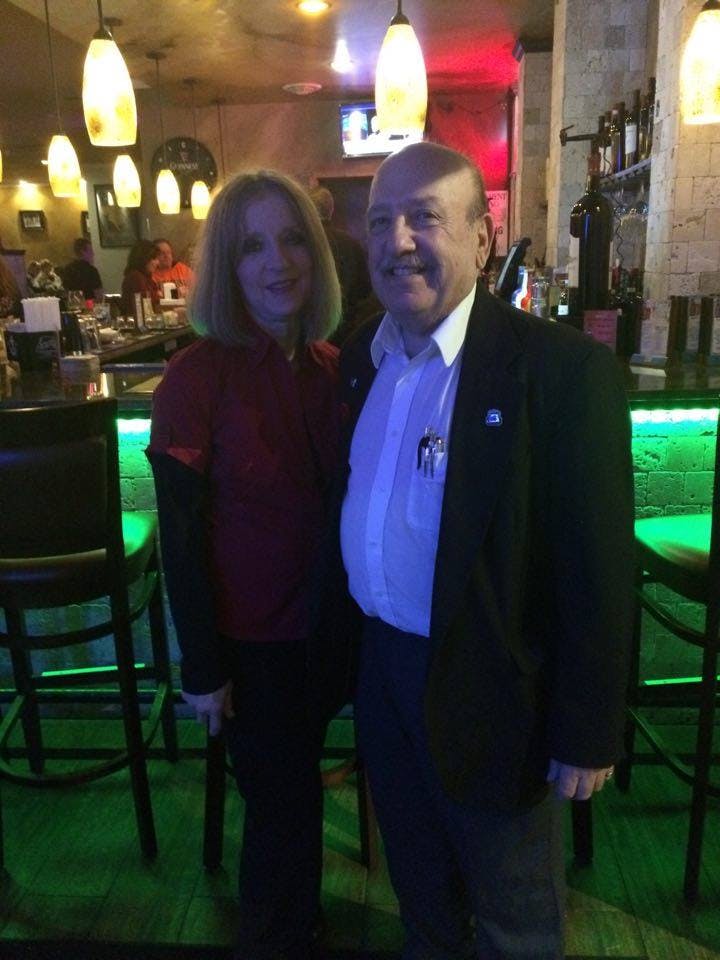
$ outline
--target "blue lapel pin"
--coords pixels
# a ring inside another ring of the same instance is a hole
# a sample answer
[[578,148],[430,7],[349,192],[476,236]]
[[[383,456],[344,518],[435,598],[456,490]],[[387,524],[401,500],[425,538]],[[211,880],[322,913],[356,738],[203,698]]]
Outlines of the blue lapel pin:
[[489,409],[486,414],[485,419],[485,425],[490,426],[501,426],[503,421],[501,411],[497,409]]

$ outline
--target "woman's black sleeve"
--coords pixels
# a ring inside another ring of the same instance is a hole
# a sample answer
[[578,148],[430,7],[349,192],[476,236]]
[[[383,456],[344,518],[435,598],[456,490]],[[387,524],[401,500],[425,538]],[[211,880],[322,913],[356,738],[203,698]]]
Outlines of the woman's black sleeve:
[[207,531],[208,491],[206,478],[169,455],[150,452],[149,457],[154,475],[165,581],[171,611],[182,656],[181,671],[183,691],[195,694],[209,693],[219,689],[229,677],[221,639],[216,630],[213,591],[207,556]]

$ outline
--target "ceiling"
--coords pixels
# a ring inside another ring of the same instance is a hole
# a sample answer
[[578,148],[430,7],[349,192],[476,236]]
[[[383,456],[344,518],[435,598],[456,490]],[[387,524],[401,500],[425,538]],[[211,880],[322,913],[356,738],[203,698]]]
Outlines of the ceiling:
[[[328,12],[312,18],[297,11],[296,0],[166,0],[160,4],[144,0],[104,0],[103,17],[119,19],[112,29],[137,89],[155,87],[155,64],[146,58],[147,51],[159,50],[167,56],[160,64],[163,101],[189,104],[189,91],[182,79],[196,77],[195,100],[199,107],[219,98],[229,103],[270,103],[294,98],[282,88],[287,83],[307,82],[322,83],[322,90],[312,96],[328,99],[352,99],[372,91],[375,64],[382,39],[396,8],[396,0],[333,0]],[[512,53],[519,38],[525,50],[550,49],[554,0],[404,0],[403,10],[416,31],[424,53],[430,94],[507,87],[517,78],[517,62]],[[34,159],[57,125],[51,84],[43,0],[0,0],[2,83],[0,90],[0,141],[9,175],[18,177],[26,155]],[[84,130],[80,97],[83,61],[89,40],[98,26],[95,0],[48,0],[62,116],[82,161],[89,162],[100,152],[91,147]],[[354,64],[350,73],[338,74],[329,67],[338,38],[345,39]]]

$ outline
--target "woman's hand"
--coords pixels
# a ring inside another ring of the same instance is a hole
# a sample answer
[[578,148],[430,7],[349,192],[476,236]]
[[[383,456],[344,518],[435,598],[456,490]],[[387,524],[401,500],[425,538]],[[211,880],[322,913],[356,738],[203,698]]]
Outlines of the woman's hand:
[[230,718],[235,717],[232,705],[232,680],[228,680],[222,687],[212,693],[204,694],[192,694],[181,690],[182,699],[195,709],[197,721],[203,723],[207,721],[209,735],[214,736],[219,734],[221,730],[223,717]]

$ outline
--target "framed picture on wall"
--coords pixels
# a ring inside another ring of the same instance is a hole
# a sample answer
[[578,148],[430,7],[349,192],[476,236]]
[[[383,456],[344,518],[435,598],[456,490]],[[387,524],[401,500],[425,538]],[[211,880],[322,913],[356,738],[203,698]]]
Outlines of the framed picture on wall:
[[109,248],[114,247],[130,247],[138,240],[138,210],[134,208],[123,208],[118,205],[113,188],[111,184],[95,184],[94,189],[97,213],[99,238],[101,247]]
[[46,231],[46,220],[44,211],[40,210],[19,210],[19,217],[21,229],[25,232],[32,233],[41,233]]

